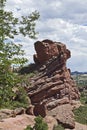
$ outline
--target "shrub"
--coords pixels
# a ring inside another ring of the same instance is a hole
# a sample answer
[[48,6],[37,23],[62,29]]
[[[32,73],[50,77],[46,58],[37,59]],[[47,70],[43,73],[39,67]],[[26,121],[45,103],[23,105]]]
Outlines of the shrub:
[[58,126],[54,126],[53,130],[64,130],[64,127],[63,126],[59,124]]
[[21,107],[27,108],[25,107],[29,106],[29,99],[25,90],[23,89],[25,88],[20,87],[19,86],[18,91],[19,92],[13,93],[9,90],[7,91],[6,89],[6,92],[9,92],[5,94],[7,95],[5,96],[3,100],[1,97],[2,91],[0,91],[1,95],[0,93],[0,110],[2,108],[3,109],[4,108],[13,109]]
[[35,118],[35,123],[34,127],[28,126],[27,127],[25,130],[48,130],[48,127],[47,123],[44,122],[42,117],[40,116],[39,116]]
[[48,125],[44,122],[42,117],[41,116],[37,116],[39,117],[35,118],[35,122],[34,129],[37,130],[48,130]]

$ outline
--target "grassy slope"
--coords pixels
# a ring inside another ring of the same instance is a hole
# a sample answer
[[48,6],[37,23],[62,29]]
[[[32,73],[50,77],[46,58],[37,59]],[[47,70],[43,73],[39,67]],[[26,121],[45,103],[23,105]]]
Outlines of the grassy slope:
[[81,74],[79,75],[74,75],[73,77],[76,82],[78,87],[81,92],[81,95],[80,100],[83,105],[84,106],[81,106],[77,109],[74,110],[75,117],[76,121],[80,123],[85,124],[87,125],[87,74]]

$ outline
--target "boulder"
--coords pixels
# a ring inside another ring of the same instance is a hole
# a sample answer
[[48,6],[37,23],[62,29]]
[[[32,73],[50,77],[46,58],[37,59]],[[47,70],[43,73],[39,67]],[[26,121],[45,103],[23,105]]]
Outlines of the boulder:
[[63,123],[61,124],[66,128],[68,128],[73,129],[75,126],[74,114],[73,114],[71,105],[69,104],[64,104],[66,105],[61,105],[56,107],[48,112],[48,115],[50,115],[54,117],[55,117],[55,118],[59,123]]
[[50,57],[51,59],[53,55],[54,56],[58,55],[58,49],[56,44],[54,44],[54,42],[50,40],[43,40],[42,42],[38,41],[34,44],[35,48],[35,49],[37,53],[38,54],[34,55],[34,61],[37,63],[43,63],[50,59]]
[[18,115],[25,114],[25,109],[21,107],[19,108],[17,108],[13,111],[14,115]]
[[25,115],[27,114],[21,114],[23,115],[18,115],[15,117],[14,118],[12,117],[5,119],[4,118],[2,122],[0,122],[0,130],[23,130],[29,125],[33,126],[35,122],[34,120],[35,116]]
[[46,116],[44,119],[44,120],[48,125],[48,130],[53,130],[54,126],[57,126],[58,124],[57,120],[53,117],[51,116]]
[[14,115],[14,111],[13,110],[5,109],[1,109],[0,112],[0,120],[3,120],[1,119],[12,117]]
[[13,110],[7,109],[1,109],[0,112],[0,120],[1,120],[11,117],[16,117],[18,115],[24,114],[25,113],[25,109],[20,107],[21,108],[17,108]]
[[[5,119],[4,118],[2,122],[0,122],[0,130],[23,130],[29,125],[33,127],[35,122],[35,120],[33,120],[37,117],[25,114],[21,114],[23,115],[18,115],[14,118],[12,117]],[[48,130],[53,130],[54,125],[57,125],[57,123],[56,119],[50,116],[46,116],[44,119],[44,120],[48,125]]]

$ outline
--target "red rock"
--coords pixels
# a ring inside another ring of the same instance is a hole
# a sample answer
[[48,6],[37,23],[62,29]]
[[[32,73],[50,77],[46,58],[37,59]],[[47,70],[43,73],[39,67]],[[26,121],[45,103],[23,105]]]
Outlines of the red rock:
[[[59,109],[58,105],[59,106],[62,106],[64,109],[65,112],[65,108],[63,106],[67,104],[71,106],[72,100],[78,100],[80,95],[75,83],[72,78],[70,72],[71,74],[70,69],[67,69],[66,64],[67,59],[70,58],[71,55],[69,50],[67,49],[65,44],[58,42],[54,42],[49,40],[46,40],[42,41],[37,41],[35,44],[35,49],[37,54],[35,54],[35,62],[41,65],[38,73],[36,77],[34,78],[33,79],[33,85],[31,80],[31,86],[33,86],[28,89],[28,96],[30,97],[31,101],[31,103],[35,106],[34,109],[34,114],[37,115],[42,115],[43,117],[45,116],[53,110],[53,112],[56,108]],[[68,122],[70,120],[70,127],[74,128],[74,121],[72,121],[72,119],[68,118]],[[65,120],[63,121],[62,122],[63,118],[61,118],[60,123],[61,121],[64,125]],[[57,119],[59,115],[59,113],[58,112],[56,115]],[[68,127],[69,124],[67,123],[66,123]],[[62,114],[61,110],[60,113]],[[67,113],[68,115],[68,110]]]
[[64,105],[58,106],[50,111],[50,112],[47,114],[52,116],[55,117],[58,121],[58,122],[63,124],[65,128],[70,128],[71,129],[75,128],[74,115],[72,111],[72,108],[70,104],[66,104]]
[[[25,114],[21,114],[23,115],[18,115],[14,118],[9,118],[5,119],[4,118],[2,122],[0,122],[0,129],[3,130],[22,130],[26,129],[29,124],[32,128],[34,126],[35,120],[33,120],[37,117]],[[46,116],[43,120],[45,121],[43,122],[46,122],[48,126],[48,130],[53,130],[54,125],[58,125],[57,122],[58,121],[54,118],[50,116]]]
[[29,125],[33,126],[35,122],[34,120],[35,116],[25,115],[27,114],[21,114],[23,115],[18,115],[14,118],[11,117],[6,119],[3,119],[3,122],[0,122],[0,129],[3,130],[23,130]]
[[34,115],[34,106],[33,105],[29,105],[29,106],[26,110],[26,114],[30,115]]
[[53,130],[54,126],[57,126],[58,124],[56,119],[51,116],[46,116],[44,119],[44,120],[48,125],[48,130]]
[[38,41],[33,45],[35,45],[35,49],[37,53],[38,54],[34,55],[34,61],[42,64],[44,63],[51,58],[53,57],[51,56],[57,56],[59,52],[58,51],[57,45],[52,41],[50,40],[43,40],[42,42]]

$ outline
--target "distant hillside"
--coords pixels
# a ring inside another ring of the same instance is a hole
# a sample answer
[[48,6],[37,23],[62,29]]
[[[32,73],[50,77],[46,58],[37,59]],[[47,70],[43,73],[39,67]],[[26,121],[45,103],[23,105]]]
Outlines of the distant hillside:
[[73,75],[83,74],[87,74],[87,72],[83,72],[75,71],[70,73]]

